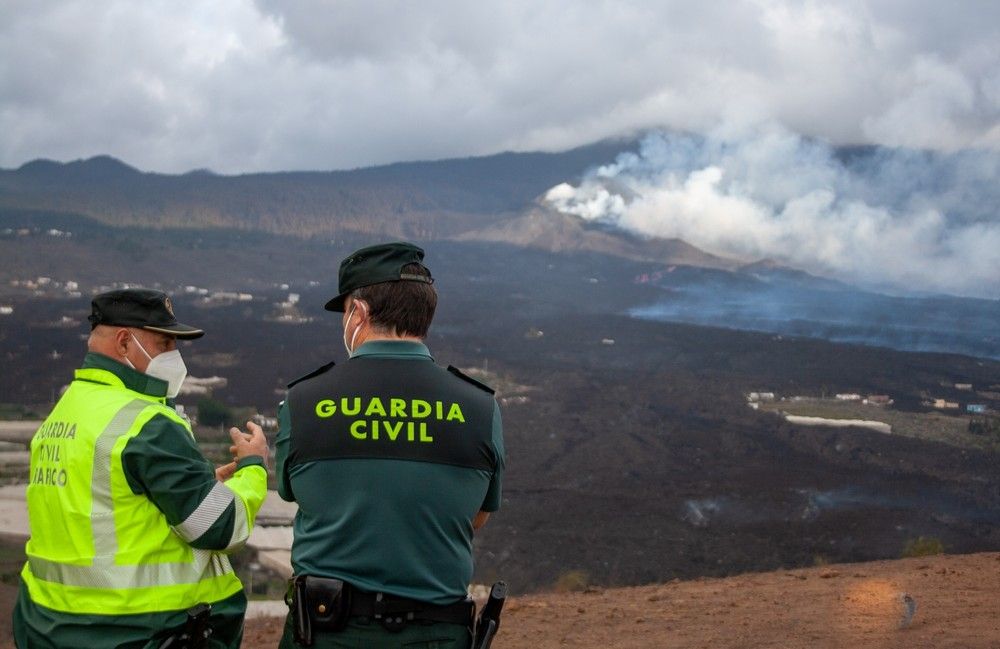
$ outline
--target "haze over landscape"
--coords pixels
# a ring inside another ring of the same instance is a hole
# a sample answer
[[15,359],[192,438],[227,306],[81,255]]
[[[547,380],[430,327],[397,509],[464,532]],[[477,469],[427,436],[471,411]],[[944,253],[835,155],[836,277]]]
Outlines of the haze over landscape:
[[[81,359],[91,295],[116,285],[156,286],[172,294],[182,318],[207,329],[206,338],[180,347],[199,388],[179,397],[210,454],[221,445],[218,423],[255,413],[272,418],[287,382],[344,354],[339,321],[321,308],[336,291],[338,262],[351,251],[379,240],[412,240],[424,248],[442,300],[427,342],[438,363],[456,365],[498,389],[509,457],[503,508],[476,537],[476,581],[506,578],[526,600],[509,647],[527,646],[548,606],[567,619],[590,615],[594,639],[618,629],[638,646],[659,646],[661,622],[700,647],[717,632],[742,647],[728,608],[712,609],[712,593],[808,592],[847,609],[855,591],[824,579],[857,578],[865,597],[898,600],[903,583],[922,601],[945,601],[953,572],[982,570],[993,555],[839,569],[834,564],[1000,551],[1000,114],[1000,4],[974,0],[946,6],[936,2],[743,0],[695,6],[685,2],[337,3],[234,0],[187,3],[8,2],[0,28],[0,422],[3,483],[24,483],[25,437],[4,432],[43,418]],[[996,625],[968,634],[920,607],[929,622],[911,646],[993,646],[1000,638]],[[679,619],[637,612],[657,600],[670,610],[715,611],[696,639]],[[788,647],[850,634],[845,622],[812,627]],[[0,597],[9,597],[22,554],[13,544]],[[641,585],[630,604],[614,607],[611,588]],[[544,641],[587,643],[568,627]],[[895,575],[892,587],[866,582],[868,573]],[[795,619],[772,612],[776,627],[805,628]],[[736,575],[731,582],[667,583]]]

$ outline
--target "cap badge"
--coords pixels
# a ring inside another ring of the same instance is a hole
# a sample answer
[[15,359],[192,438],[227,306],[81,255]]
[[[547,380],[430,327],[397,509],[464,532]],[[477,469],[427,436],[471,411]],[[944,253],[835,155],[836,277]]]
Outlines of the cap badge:
[[170,316],[175,317],[174,311],[173,311],[171,299],[167,296],[164,300],[164,306],[170,315]]

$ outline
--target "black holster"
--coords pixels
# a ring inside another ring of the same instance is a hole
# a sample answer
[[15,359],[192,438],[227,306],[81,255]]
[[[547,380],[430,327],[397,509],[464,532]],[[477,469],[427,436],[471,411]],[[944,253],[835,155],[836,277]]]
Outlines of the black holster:
[[187,611],[187,621],[182,629],[165,640],[157,649],[201,649],[207,646],[208,639],[212,634],[212,629],[208,624],[211,611],[211,604],[203,603],[195,606]]
[[293,622],[294,640],[299,646],[308,647],[313,646],[313,634],[314,630],[327,631],[340,631],[346,626],[351,608],[350,589],[342,580],[305,575],[298,575],[290,581],[286,602],[290,608]]
[[481,612],[476,624],[472,649],[490,649],[493,640],[500,626],[500,617],[507,595],[507,584],[503,581],[499,581],[493,584],[488,598]]

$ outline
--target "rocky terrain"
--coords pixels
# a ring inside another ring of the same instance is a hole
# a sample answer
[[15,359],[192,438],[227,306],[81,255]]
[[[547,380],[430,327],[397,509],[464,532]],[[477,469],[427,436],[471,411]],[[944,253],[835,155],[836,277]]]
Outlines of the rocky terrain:
[[[748,574],[721,579],[703,579],[616,589],[593,588],[571,593],[544,593],[512,598],[506,605],[495,649],[701,649],[771,649],[994,649],[1000,645],[1000,624],[995,597],[1000,587],[1000,554],[989,553],[961,556],[940,556]],[[260,619],[248,622],[243,646],[249,649],[276,647],[282,620]]]
[[[726,578],[708,578],[612,589],[567,582],[568,592],[545,591],[529,595],[515,595],[507,600],[495,649],[560,649],[567,646],[582,649],[745,649],[749,647],[783,649],[995,649],[1000,646],[1000,621],[997,616],[996,593],[1000,591],[1000,554],[993,552],[967,555],[945,555],[742,574]],[[283,620],[274,616],[248,619],[243,644],[244,649],[274,649],[280,638]],[[0,649],[12,649],[9,613],[17,590],[6,577],[0,588]],[[24,560],[17,547],[1,544],[3,572],[9,575]]]

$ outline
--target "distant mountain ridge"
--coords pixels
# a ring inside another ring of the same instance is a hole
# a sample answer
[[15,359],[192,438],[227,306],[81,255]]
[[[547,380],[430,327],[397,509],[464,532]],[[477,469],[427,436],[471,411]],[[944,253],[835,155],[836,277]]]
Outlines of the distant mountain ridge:
[[261,173],[226,177],[201,168],[177,176],[144,172],[108,155],[64,163],[35,159],[14,170],[0,170],[0,210],[20,214],[29,222],[33,214],[64,215],[66,220],[83,217],[111,227],[168,229],[228,229],[303,237],[351,238],[356,236],[424,240],[484,241],[561,252],[595,252],[633,260],[734,270],[739,263],[704,252],[682,241],[639,237],[622,231],[585,223],[582,219],[552,210],[538,198],[554,185],[579,179],[584,172],[634,146],[636,141],[606,141],[560,153],[503,153],[486,157],[403,163],[346,171]]
[[[819,288],[844,288],[840,283],[802,273],[768,260],[729,259],[701,250],[683,240],[640,236],[556,211],[540,198],[554,185],[577,182],[587,172],[638,146],[639,140],[608,140],[559,153],[504,153],[480,157],[401,163],[343,171],[292,171],[224,176],[203,168],[176,175],[145,172],[107,154],[65,163],[40,159],[29,162],[16,169],[0,169],[0,210],[9,226],[21,227],[40,214],[67,221],[84,217],[113,228],[151,228],[159,230],[228,230],[337,241],[400,238],[421,241],[479,241],[561,252],[593,252],[636,261],[734,271],[768,282],[778,278]],[[881,149],[868,147],[841,147],[837,154],[858,164],[875,164]]]
[[109,155],[99,155],[84,160],[80,160],[64,163],[48,159],[37,159],[26,163],[17,169],[16,173],[40,177],[50,176],[66,179],[72,178],[97,179],[112,179],[125,176],[134,176],[142,173],[137,169]]
[[474,158],[402,163],[347,171],[258,173],[224,177],[203,169],[176,176],[142,172],[108,155],[65,163],[37,159],[14,170],[0,170],[0,208],[82,214],[112,226],[149,226],[163,228],[233,228],[303,236],[327,236],[344,232],[425,239],[445,238],[493,223],[498,215],[518,213],[554,184],[577,178],[585,171],[635,144],[627,141],[606,141],[560,153],[506,153]]

